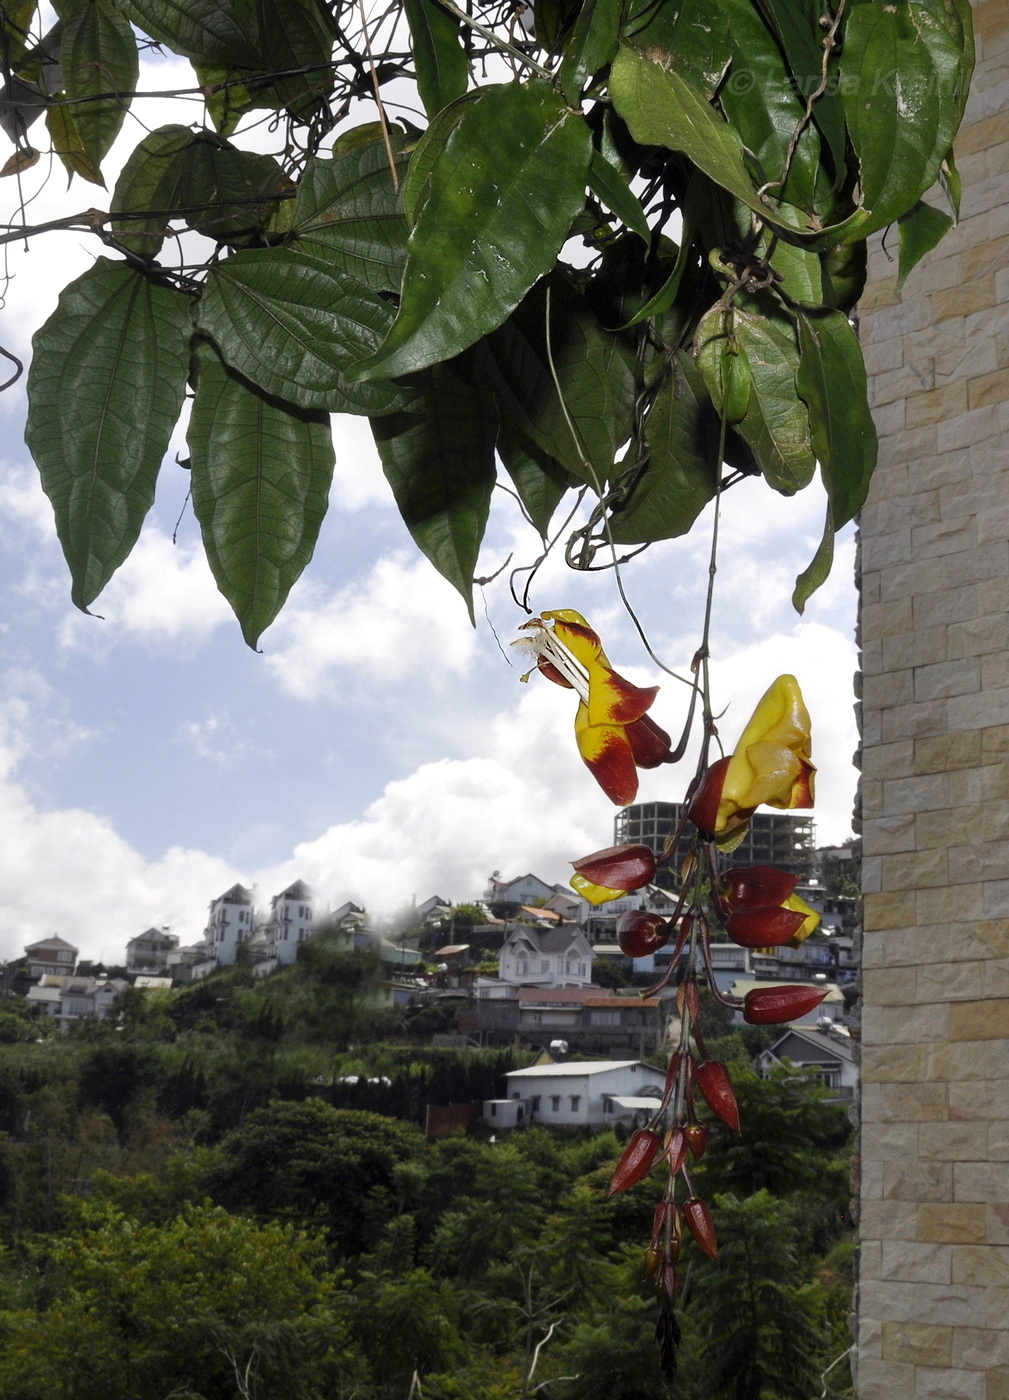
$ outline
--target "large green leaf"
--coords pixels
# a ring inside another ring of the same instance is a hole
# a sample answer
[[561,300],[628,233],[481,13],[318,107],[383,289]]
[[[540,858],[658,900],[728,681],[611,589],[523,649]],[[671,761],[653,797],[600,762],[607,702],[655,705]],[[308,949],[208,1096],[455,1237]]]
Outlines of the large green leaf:
[[207,344],[198,345],[196,393],[188,432],[193,504],[214,578],[238,617],[245,640],[252,648],[275,617],[312,555],[326,509],[334,462],[328,415],[305,411],[265,395],[230,371]]
[[545,540],[555,509],[570,485],[568,475],[562,465],[542,450],[518,427],[513,414],[501,412],[497,440],[497,451],[510,477],[521,502],[534,526]]
[[178,124],[157,129],[144,139],[130,155],[117,182],[112,199],[113,227],[123,243],[140,254],[153,257],[160,247],[168,220],[179,217],[199,232],[221,241],[242,242],[254,236],[267,220],[278,199],[290,189],[289,182],[274,157],[241,151],[211,131],[195,132]]
[[[334,36],[328,14],[318,0],[256,0],[251,18],[259,53],[258,67],[264,75],[260,80],[255,73],[247,76],[246,85],[253,100],[286,107],[293,114],[305,121],[325,109],[325,100],[334,88],[334,74],[331,64]],[[273,78],[274,73],[285,73],[289,76]]]
[[579,104],[583,89],[590,78],[611,61],[618,47],[622,5],[622,0],[584,0],[570,38],[566,44],[559,72],[560,86],[573,107]]
[[15,67],[26,52],[31,41],[31,28],[37,9],[37,0],[13,0],[5,7],[0,22],[0,60],[2,60],[2,71]]
[[686,77],[709,98],[713,97],[723,79],[731,57],[728,17],[712,0],[631,0],[626,7],[623,25],[623,41],[631,47],[658,58],[664,66],[673,68]]
[[835,530],[855,516],[865,499],[876,461],[877,437],[867,401],[867,379],[860,346],[850,322],[840,311],[812,316],[798,315],[800,356],[796,389],[809,408],[813,448],[818,459]]
[[791,156],[787,181],[781,183],[793,137],[803,118],[805,103],[797,93],[795,82],[786,65],[777,41],[750,0],[718,0],[729,16],[733,63],[727,79],[719,91],[719,103],[755,162],[758,184],[770,183],[770,192],[776,201],[786,200],[811,214],[817,211],[818,184],[825,200],[831,193],[832,181],[820,172],[820,140],[816,126],[810,122],[804,128]]
[[[299,184],[293,212],[292,234],[300,250],[323,259],[377,291],[398,291],[406,258],[407,227],[403,214],[401,192],[394,181],[385,144],[375,126],[368,139],[339,149],[332,158],[310,158]],[[395,131],[391,133],[397,176],[401,186],[409,158],[406,137]]]
[[[479,349],[504,411],[531,440],[569,472],[596,490],[612,475],[616,452],[630,434],[635,390],[633,363],[629,352],[618,336],[606,332],[577,290],[558,274],[540,282],[500,329]],[[550,305],[549,333],[547,317],[548,296]]]
[[411,382],[418,395],[410,410],[371,421],[372,429],[385,472],[402,517],[416,543],[443,576],[459,590],[473,619],[473,580],[495,480],[494,448],[497,424],[485,398],[448,364],[437,364]]
[[951,217],[920,200],[912,210],[898,221],[899,245],[898,277],[895,286],[895,292],[900,292],[908,275],[922,258],[938,244],[954,223]]
[[409,393],[382,382],[359,384],[346,381],[346,367],[374,351],[381,344],[395,315],[391,307],[361,282],[321,261],[283,247],[240,252],[213,267],[198,307],[198,326],[214,340],[225,361],[259,388],[302,408],[371,415],[389,412],[409,403]]
[[[806,99],[819,88],[822,76],[824,31],[821,25],[822,8],[818,0],[761,0],[757,0],[760,9],[777,36],[797,91]],[[837,88],[833,66],[828,72],[828,84],[813,105],[813,119],[826,141],[833,161],[836,183],[840,183],[845,173],[846,132],[844,111]]]
[[950,32],[941,0],[895,0],[895,4],[862,2],[849,11],[841,61],[841,88],[852,142],[860,163],[861,203],[869,218],[862,234],[884,226],[907,211],[935,180],[957,127],[965,64],[964,40]]
[[58,536],[71,571],[73,602],[85,611],[129,553],[154,498],[157,474],[184,398],[191,329],[191,300],[181,293],[151,281],[127,264],[102,258],[62,292],[56,311],[35,335],[27,387],[29,406],[26,440],[42,476],[42,485],[54,506]]
[[79,104],[72,110],[85,152],[98,167],[120,130],[131,100],[130,95],[96,100],[99,94],[117,93],[130,94],[136,89],[139,72],[139,64],[136,41],[130,26],[117,10],[99,0],[90,0],[68,18],[62,35],[60,56],[66,96]]
[[46,110],[46,124],[55,154],[59,157],[70,178],[75,174],[92,183],[105,187],[105,183],[99,168],[85,149],[83,139],[75,121],[72,108],[60,102]]
[[[747,410],[735,429],[751,449],[769,486],[789,495],[809,484],[816,466],[811,442],[809,414],[797,392],[796,379],[799,357],[793,323],[775,314],[767,301],[751,303],[751,310],[734,308],[732,331],[745,356],[750,384]],[[702,319],[695,338],[699,365],[712,396],[718,394],[726,330],[722,310],[716,307]]]
[[592,142],[587,125],[546,82],[485,87],[454,128],[431,173],[428,193],[411,236],[399,315],[382,350],[357,370],[361,377],[397,377],[453,356],[502,323],[537,279],[549,270],[583,201]]
[[684,351],[677,351],[670,372],[652,404],[644,425],[648,456],[644,470],[637,479],[625,504],[610,515],[610,530],[613,541],[620,544],[646,543],[686,534],[706,504],[714,496],[717,483],[718,424],[696,365]]
[[598,152],[594,151],[591,159],[588,178],[589,186],[602,203],[607,208],[630,229],[639,235],[647,245],[651,240],[651,230],[639,199],[622,173]]
[[176,53],[200,63],[256,68],[260,64],[255,44],[239,18],[237,7],[228,0],[116,0],[118,7],[128,20],[152,38],[164,44]]
[[416,222],[418,213],[429,192],[430,175],[452,131],[462,118],[469,104],[480,97],[482,89],[474,88],[458,98],[434,116],[426,130],[413,148],[402,190],[404,212],[411,229]]
[[433,0],[404,0],[404,9],[410,29],[418,89],[427,114],[431,118],[466,91],[469,73],[467,55],[461,44],[459,22]]
[[829,503],[828,504],[822,538],[812,560],[805,570],[797,578],[792,597],[793,606],[798,613],[802,614],[809,598],[826,580],[831,570],[834,552],[834,530]]
[[635,140],[646,145],[659,145],[685,154],[713,180],[758,213],[764,221],[794,232],[789,223],[758,195],[744,160],[743,145],[738,132],[721,118],[699,90],[677,72],[628,48],[622,48],[613,64],[610,77],[610,96]]

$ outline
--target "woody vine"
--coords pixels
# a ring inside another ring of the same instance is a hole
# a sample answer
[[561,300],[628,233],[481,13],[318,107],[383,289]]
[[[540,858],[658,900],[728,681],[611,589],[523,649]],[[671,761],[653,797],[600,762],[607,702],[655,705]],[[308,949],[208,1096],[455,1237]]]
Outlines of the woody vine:
[[[250,646],[256,646],[311,558],[327,506],[334,461],[330,414],[366,416],[396,503],[417,544],[472,608],[473,576],[496,487],[510,491],[548,550],[560,546],[575,570],[609,567],[654,542],[684,536],[707,505],[747,476],[787,498],[820,477],[827,504],[822,543],[794,587],[799,611],[830,571],[834,534],[863,504],[877,455],[853,313],[865,281],[867,237],[893,228],[898,285],[957,219],[961,187],[952,150],[974,66],[970,0],[466,0],[126,0],[57,0],[55,21],[32,0],[0,5],[0,126],[11,142],[0,176],[12,193],[0,243],[87,237],[100,254],[36,333],[27,378],[27,442],[52,505],[77,607],[88,612],[137,541],[184,402],[192,502],[210,567]],[[670,1170],[649,1258],[660,1282],[662,1355],[672,1371],[676,1258],[684,1225],[708,1252],[715,1248],[705,1207],[690,1192],[688,1156],[704,1148],[692,1109],[698,1092],[732,1128],[731,1090],[696,1034],[695,1005],[711,926],[763,944],[803,937],[809,918],[780,874],[725,872],[719,861],[753,807],[812,799],[807,715],[789,677],[774,683],[732,754],[718,758],[704,639],[691,692],[701,708],[701,761],[688,793],[691,848],[673,921],[632,918],[620,934],[630,949],[673,938],[686,968],[680,991],[683,1032],[659,1120],[631,1143],[617,1186],[661,1159]],[[651,695],[621,681],[577,613],[545,613],[528,628],[542,672],[577,691],[581,750],[615,802],[632,801],[635,770],[670,758],[672,742],[646,714]],[[193,65],[192,86],[176,89],[180,120],[143,133],[107,192],[103,163],[129,122],[146,52],[175,54]],[[586,857],[578,874],[593,887],[632,889],[648,878],[648,860],[636,850]],[[66,214],[33,226],[27,211],[58,160],[72,181]],[[796,1014],[797,1006],[752,993],[744,1015]],[[82,181],[105,207],[79,207]],[[6,347],[13,385],[23,366]]]

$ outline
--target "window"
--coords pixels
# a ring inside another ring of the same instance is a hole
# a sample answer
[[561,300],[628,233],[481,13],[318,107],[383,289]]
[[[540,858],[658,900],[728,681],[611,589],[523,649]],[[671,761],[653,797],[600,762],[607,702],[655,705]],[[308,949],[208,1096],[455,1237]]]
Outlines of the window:
[[493,1102],[490,1106],[490,1112],[492,1117],[497,1116],[497,1104]]
[[571,1112],[577,1112],[580,1107],[580,1096],[576,1095],[572,1095],[570,1098]]
[[545,959],[541,961],[541,973],[548,973],[550,965],[549,963],[549,959]]
[[553,1095],[551,1098],[551,1108],[553,1112],[560,1112],[560,1107],[561,1099],[560,1095]]
[[520,1097],[520,1092],[514,1091],[511,1097],[515,1100],[518,1100]]
[[539,1112],[541,1101],[541,1096],[533,1096],[531,1106],[533,1112]]

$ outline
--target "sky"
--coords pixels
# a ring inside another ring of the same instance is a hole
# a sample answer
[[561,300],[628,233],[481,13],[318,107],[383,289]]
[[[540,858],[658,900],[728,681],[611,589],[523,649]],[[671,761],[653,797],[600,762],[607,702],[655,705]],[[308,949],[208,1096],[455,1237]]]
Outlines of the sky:
[[[523,660],[510,645],[524,616],[508,594],[508,571],[477,593],[475,630],[458,595],[417,551],[395,509],[363,418],[335,418],[336,469],[330,503],[314,558],[256,653],[249,649],[209,573],[186,492],[184,430],[176,431],[139,544],[94,605],[95,618],[74,610],[50,509],[24,444],[24,381],[0,396],[0,960],[19,955],[27,942],[58,931],[89,958],[119,961],[129,938],[151,926],[169,926],[185,944],[201,936],[209,902],[237,880],[255,887],[263,904],[297,877],[314,885],[319,911],[351,899],[379,915],[435,894],[456,903],[480,897],[492,871],[566,881],[571,860],[612,843],[614,809],[579,760],[573,737],[573,696],[536,676],[521,684]],[[795,577],[816,550],[825,506],[818,484],[789,500],[749,480],[725,495],[712,641],[714,692],[728,749],[761,693],[783,671],[797,675],[813,719],[818,842],[831,845],[848,837],[855,783],[852,679],[855,667],[852,526],[840,536],[833,575],[798,618],[788,602]],[[687,539],[654,546],[624,569],[625,587],[658,657],[682,673],[699,642],[710,540],[710,510]],[[530,599],[534,609],[577,608],[600,633],[613,665],[636,683],[662,685],[651,714],[674,735],[681,726],[688,690],[651,663],[619,599],[612,573],[576,574],[554,557],[541,568]],[[82,234],[58,232],[3,249],[9,279],[0,312],[0,342],[27,362],[32,334],[54,308],[60,289],[104,250]],[[507,494],[498,491],[477,575],[534,562],[540,545]],[[106,202],[105,192],[39,166],[23,177],[33,223]],[[186,119],[164,101],[139,101],[105,167],[112,175],[146,128]],[[685,763],[642,775],[639,800],[679,800],[693,768]],[[143,66],[140,88],[191,85],[189,65],[173,59]],[[5,220],[15,218],[16,190],[8,183]]]

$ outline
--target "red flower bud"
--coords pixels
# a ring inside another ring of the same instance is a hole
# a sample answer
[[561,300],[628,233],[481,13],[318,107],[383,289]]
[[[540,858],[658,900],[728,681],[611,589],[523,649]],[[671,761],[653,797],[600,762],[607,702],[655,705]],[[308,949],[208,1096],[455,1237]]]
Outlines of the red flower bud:
[[706,1102],[719,1119],[736,1132],[740,1132],[740,1124],[738,1108],[727,1070],[721,1062],[710,1060],[697,1066],[695,1073],[697,1083]]
[[671,1130],[665,1150],[665,1154],[671,1175],[675,1176],[680,1171],[686,1157],[688,1145],[685,1133],[681,1128]]
[[699,1123],[688,1123],[684,1129],[689,1149],[695,1160],[699,1160],[704,1154],[710,1134],[707,1126]]
[[800,1018],[818,1006],[827,994],[827,989],[816,989],[805,986],[776,985],[765,988],[756,988],[747,993],[744,999],[743,1017],[749,1024],[777,1024]]
[[637,958],[653,953],[668,941],[669,931],[664,921],[660,916],[640,911],[627,911],[617,922],[617,940],[622,952],[627,956]]
[[674,1264],[667,1262],[663,1267],[660,1279],[660,1289],[671,1306],[675,1302],[678,1289],[676,1270]]
[[732,869],[725,873],[726,890],[725,901],[731,908],[780,906],[790,897],[798,882],[798,877],[772,866],[762,865]]
[[655,856],[648,846],[640,844],[625,844],[598,851],[572,863],[575,870],[586,880],[613,890],[635,890],[652,882],[655,874]]
[[728,918],[724,926],[732,940],[743,947],[757,948],[783,945],[793,937],[806,921],[806,914],[778,907],[750,908],[736,909]]
[[640,1182],[649,1173],[662,1142],[660,1134],[650,1129],[638,1129],[631,1136],[615,1168],[608,1190],[609,1195],[617,1194]]
[[684,1203],[683,1212],[687,1224],[696,1242],[703,1252],[713,1259],[718,1257],[718,1246],[711,1214],[707,1203],[696,1197],[692,1197]]
[[625,732],[636,767],[650,769],[660,766],[663,762],[672,761],[671,744],[670,736],[646,714],[626,725]]
[[714,833],[722,790],[727,770],[732,756],[718,760],[706,770],[688,809],[687,817],[703,832],[709,834]]

